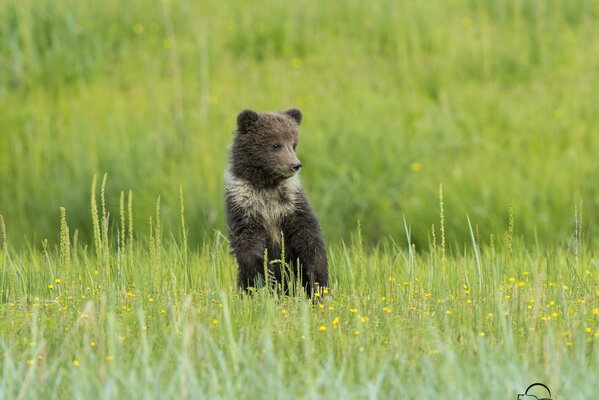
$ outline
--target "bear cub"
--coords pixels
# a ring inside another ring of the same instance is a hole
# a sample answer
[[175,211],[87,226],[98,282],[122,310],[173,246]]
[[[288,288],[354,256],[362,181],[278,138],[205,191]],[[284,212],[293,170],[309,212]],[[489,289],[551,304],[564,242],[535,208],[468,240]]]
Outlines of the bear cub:
[[[225,178],[225,205],[230,241],[238,266],[238,285],[245,290],[265,282],[265,249],[267,250],[266,271],[274,282],[284,284],[288,277],[282,269],[281,258],[284,253],[286,264],[290,266],[296,278],[300,276],[303,287],[310,296],[321,287],[328,286],[328,267],[326,250],[318,221],[298,179],[298,172],[302,165],[297,156],[296,151],[302,114],[299,109],[291,109],[284,112],[270,113],[259,113],[252,110],[244,110],[237,116],[237,128],[230,152],[229,168]],[[283,289],[288,291],[288,284]]]

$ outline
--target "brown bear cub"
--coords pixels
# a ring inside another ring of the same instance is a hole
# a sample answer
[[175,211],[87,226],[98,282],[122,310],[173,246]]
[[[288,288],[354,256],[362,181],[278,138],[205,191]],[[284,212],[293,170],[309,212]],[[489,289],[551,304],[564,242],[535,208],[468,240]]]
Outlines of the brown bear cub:
[[[296,154],[299,133],[298,129],[302,119],[302,113],[296,109],[278,113],[260,113],[250,110],[244,110],[237,116],[237,130],[232,144],[229,168],[226,174],[225,200],[227,221],[231,245],[238,264],[238,284],[243,290],[265,283],[265,271],[273,282],[284,285],[283,290],[288,291],[289,273],[301,278],[302,284],[309,296],[328,284],[328,267],[326,250],[318,221],[300,184],[297,173],[302,165]],[[291,271],[283,271],[281,259],[284,254],[285,264],[291,267]],[[265,248],[268,260],[264,261]]]

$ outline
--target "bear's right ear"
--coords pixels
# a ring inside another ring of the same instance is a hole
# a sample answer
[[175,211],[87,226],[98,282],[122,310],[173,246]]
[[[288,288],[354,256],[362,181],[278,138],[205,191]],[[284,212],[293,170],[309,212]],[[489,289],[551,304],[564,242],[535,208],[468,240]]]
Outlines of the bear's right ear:
[[244,133],[248,131],[252,124],[258,120],[258,113],[254,111],[249,109],[244,109],[237,117],[237,126],[239,132]]

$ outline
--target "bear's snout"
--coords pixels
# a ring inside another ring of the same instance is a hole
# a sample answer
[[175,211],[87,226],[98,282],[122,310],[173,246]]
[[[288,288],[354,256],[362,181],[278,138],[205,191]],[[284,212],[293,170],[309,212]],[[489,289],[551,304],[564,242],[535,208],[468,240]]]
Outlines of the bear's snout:
[[298,171],[302,166],[301,162],[294,163],[292,167],[294,171]]

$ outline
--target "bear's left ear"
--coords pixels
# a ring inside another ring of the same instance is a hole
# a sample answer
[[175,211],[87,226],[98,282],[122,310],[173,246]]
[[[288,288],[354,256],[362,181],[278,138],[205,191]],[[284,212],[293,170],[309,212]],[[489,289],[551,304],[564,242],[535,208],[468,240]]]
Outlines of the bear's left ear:
[[285,111],[284,113],[294,119],[298,125],[300,125],[302,120],[302,114],[300,110],[295,108]]

